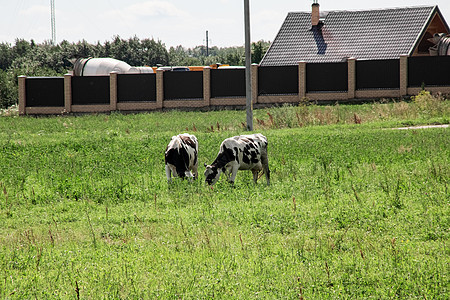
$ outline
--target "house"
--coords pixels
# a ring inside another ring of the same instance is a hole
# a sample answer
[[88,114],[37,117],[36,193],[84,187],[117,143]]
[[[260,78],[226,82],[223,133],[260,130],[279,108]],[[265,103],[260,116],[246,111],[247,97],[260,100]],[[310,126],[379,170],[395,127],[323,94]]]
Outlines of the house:
[[[284,66],[295,65],[302,60],[308,63],[325,62],[341,62],[352,56],[358,60],[373,60],[398,59],[400,55],[417,56],[426,56],[442,54],[450,55],[450,37],[446,37],[450,30],[438,6],[425,6],[352,11],[346,10],[339,11],[319,12],[319,3],[312,3],[312,12],[289,12],[272,44],[259,65],[264,66]],[[438,43],[441,36],[446,42]]]

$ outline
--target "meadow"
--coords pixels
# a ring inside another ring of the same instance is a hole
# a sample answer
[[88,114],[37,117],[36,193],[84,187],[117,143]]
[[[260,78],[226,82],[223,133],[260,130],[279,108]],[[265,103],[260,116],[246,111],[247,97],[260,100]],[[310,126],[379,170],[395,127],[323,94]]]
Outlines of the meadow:
[[[176,111],[136,114],[36,117],[18,117],[13,114],[0,116],[0,299],[95,299],[99,298],[186,299],[415,299],[449,299],[450,151],[450,129],[442,128],[398,130],[393,128],[424,124],[448,124],[450,120],[449,100],[424,94],[410,102],[393,102],[356,105],[309,106],[304,104],[254,110],[255,132],[261,132],[268,137],[271,185],[267,186],[263,177],[255,186],[250,172],[239,171],[234,186],[222,179],[212,188],[204,184],[202,165],[213,162],[222,139],[244,133],[245,111],[180,112]],[[184,132],[195,134],[199,141],[199,181],[175,180],[169,187],[164,172],[164,150],[172,135]]]

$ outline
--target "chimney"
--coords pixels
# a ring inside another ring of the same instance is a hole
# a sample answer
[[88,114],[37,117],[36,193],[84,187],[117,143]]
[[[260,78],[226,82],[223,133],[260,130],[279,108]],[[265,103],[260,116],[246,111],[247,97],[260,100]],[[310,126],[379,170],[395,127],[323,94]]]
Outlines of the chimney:
[[315,0],[313,4],[312,3],[312,7],[311,18],[312,26],[317,26],[319,24],[320,16],[319,8],[320,6],[317,2],[317,0]]

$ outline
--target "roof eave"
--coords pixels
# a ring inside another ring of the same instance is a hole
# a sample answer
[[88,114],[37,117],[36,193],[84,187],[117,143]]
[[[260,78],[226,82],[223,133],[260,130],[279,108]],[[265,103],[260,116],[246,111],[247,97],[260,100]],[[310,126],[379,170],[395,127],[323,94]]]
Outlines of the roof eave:
[[442,14],[438,6],[436,4],[436,8],[437,12],[441,19],[443,23],[446,28],[447,32],[450,32],[450,28]]

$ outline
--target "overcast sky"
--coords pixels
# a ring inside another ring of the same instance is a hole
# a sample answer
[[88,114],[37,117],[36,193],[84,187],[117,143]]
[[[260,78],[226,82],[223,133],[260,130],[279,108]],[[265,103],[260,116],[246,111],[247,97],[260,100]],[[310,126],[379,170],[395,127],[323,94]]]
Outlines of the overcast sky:
[[[205,44],[205,33],[209,31],[209,45],[221,47],[244,45],[244,0],[89,0],[55,0],[56,14],[56,35],[58,43],[64,40],[76,42],[84,39],[91,43],[104,42],[117,35],[126,39],[136,36],[141,39],[150,38],[162,41],[167,47],[179,45],[190,47]],[[13,44],[16,38],[31,39],[38,43],[51,40],[51,19],[50,0],[0,0],[0,42],[7,42]],[[250,0],[251,41],[265,40],[273,41],[287,13],[293,11],[310,11],[313,0]],[[448,24],[450,23],[450,0],[427,1],[423,0],[380,0],[376,1],[336,0],[319,0],[320,10],[357,10],[426,5],[438,5]]]

